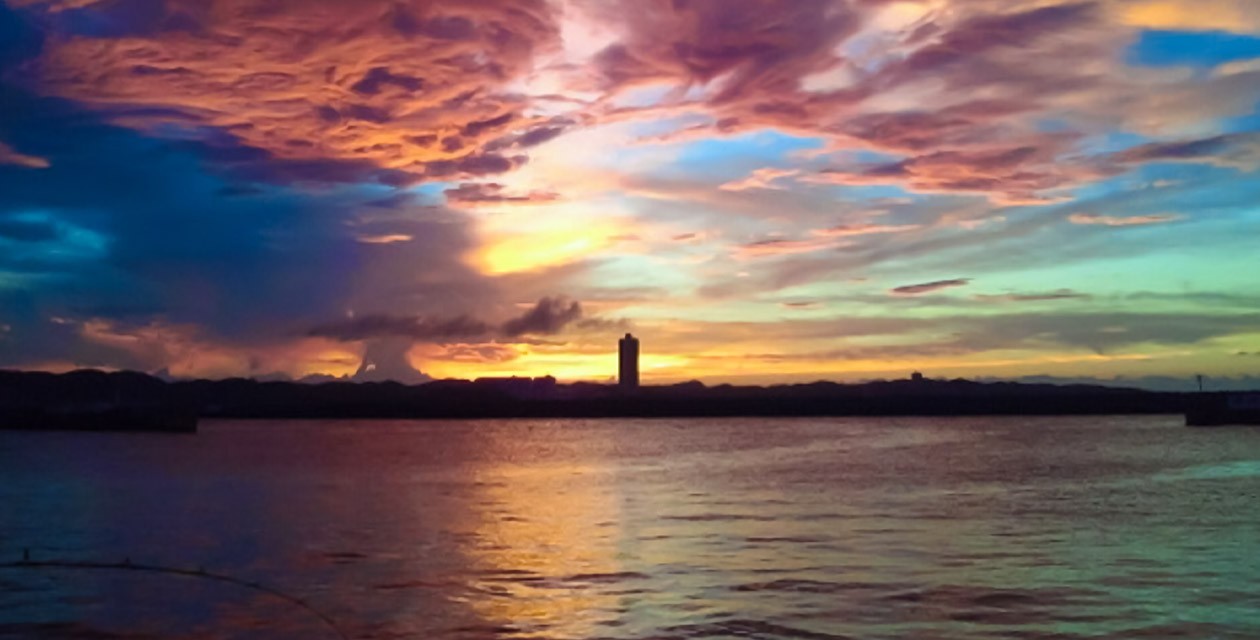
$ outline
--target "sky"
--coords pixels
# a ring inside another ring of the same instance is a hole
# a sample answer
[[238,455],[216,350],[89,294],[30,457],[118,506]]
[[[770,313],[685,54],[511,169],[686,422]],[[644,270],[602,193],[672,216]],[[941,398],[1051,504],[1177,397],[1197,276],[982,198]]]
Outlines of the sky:
[[552,375],[563,381],[609,381],[616,373],[616,340],[628,331],[642,339],[643,382],[774,383],[907,377],[915,369],[933,377],[1141,380],[1257,380],[1260,352],[1260,11],[1247,0],[0,0],[0,367],[57,371],[86,367],[139,370],[173,377],[398,380]]

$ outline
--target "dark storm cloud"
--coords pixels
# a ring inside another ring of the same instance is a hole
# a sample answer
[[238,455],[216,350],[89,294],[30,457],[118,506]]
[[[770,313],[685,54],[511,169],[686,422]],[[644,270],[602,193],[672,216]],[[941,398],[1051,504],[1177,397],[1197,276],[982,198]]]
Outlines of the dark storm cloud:
[[495,337],[518,338],[528,335],[549,335],[558,333],[583,317],[581,303],[562,297],[543,297],[530,309],[519,316],[497,324],[464,315],[454,317],[375,315],[359,317],[318,326],[306,332],[308,336],[330,338],[342,341],[356,341],[392,337],[403,337],[426,342],[447,342]]
[[445,190],[444,194],[450,204],[457,206],[462,205],[472,206],[498,204],[520,204],[553,202],[559,198],[558,194],[550,192],[533,192],[519,195],[505,194],[503,185],[495,183],[462,183],[458,187]]
[[527,334],[552,334],[557,333],[573,322],[581,318],[583,313],[580,303],[566,298],[554,298],[548,297],[540,300],[535,307],[519,317],[510,320],[503,324],[502,331],[506,336],[515,337]]
[[504,173],[524,164],[528,159],[524,156],[518,156],[508,157],[497,154],[490,153],[481,155],[471,155],[455,160],[441,160],[430,162],[425,165],[426,177],[436,179],[441,178],[445,179],[463,177],[477,178],[493,174]]

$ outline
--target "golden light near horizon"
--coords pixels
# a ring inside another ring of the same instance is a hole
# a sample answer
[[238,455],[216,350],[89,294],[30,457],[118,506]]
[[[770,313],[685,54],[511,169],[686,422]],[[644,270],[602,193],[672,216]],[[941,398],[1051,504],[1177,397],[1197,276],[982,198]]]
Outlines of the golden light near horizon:
[[[519,349],[516,358],[503,362],[462,362],[425,357],[433,350],[418,350],[415,360],[418,367],[437,378],[511,377],[515,376],[532,377],[552,376],[562,382],[604,382],[615,379],[617,371],[616,336],[609,335],[609,348],[603,353],[592,353],[587,349],[566,352],[563,347],[543,351],[528,347]],[[640,358],[640,369],[645,380],[673,380],[678,372],[687,372],[693,360],[683,355],[644,352]]]
[[615,244],[628,233],[629,226],[623,220],[574,211],[572,205],[545,205],[546,213],[538,210],[544,207],[521,207],[487,211],[480,214],[479,224],[480,244],[469,256],[469,262],[482,273],[493,276],[532,271],[548,267],[561,265],[599,254]]

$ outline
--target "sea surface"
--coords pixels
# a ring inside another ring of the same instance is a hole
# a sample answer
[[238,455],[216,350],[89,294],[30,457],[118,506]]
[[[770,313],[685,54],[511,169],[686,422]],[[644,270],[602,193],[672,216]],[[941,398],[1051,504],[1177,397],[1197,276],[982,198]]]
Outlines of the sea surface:
[[[0,432],[0,638],[586,639],[895,639],[1260,638],[1260,428],[1189,429],[1175,416],[1144,417],[819,419],[204,422],[197,436]],[[13,567],[27,549],[33,561],[120,563],[205,571],[255,583],[305,602],[310,610],[272,594],[213,579],[122,569]]]

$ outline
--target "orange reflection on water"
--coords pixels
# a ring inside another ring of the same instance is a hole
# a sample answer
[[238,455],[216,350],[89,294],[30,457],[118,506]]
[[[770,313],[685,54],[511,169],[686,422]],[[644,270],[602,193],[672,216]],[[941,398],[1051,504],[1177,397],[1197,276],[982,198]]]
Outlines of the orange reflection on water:
[[519,438],[507,430],[495,429],[486,445],[507,455],[488,455],[486,465],[475,470],[477,491],[470,505],[480,516],[474,543],[466,550],[477,577],[469,606],[490,626],[513,628],[521,636],[587,637],[599,623],[618,610],[620,597],[612,587],[625,570],[617,548],[621,536],[620,499],[613,466],[557,460],[519,462],[522,456],[548,455],[547,444],[531,437]]

